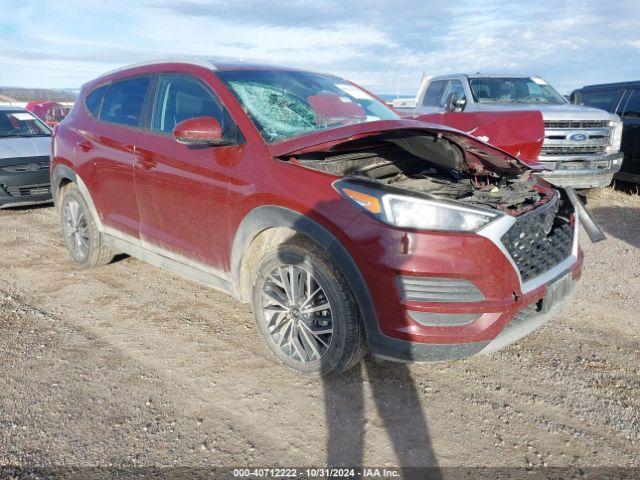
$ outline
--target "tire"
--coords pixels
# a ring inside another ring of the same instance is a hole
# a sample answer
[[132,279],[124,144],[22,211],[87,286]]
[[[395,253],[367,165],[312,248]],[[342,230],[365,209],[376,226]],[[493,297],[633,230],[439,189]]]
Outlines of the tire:
[[60,210],[59,210],[62,233],[68,250],[75,263],[84,268],[94,267],[111,263],[116,253],[104,245],[100,232],[89,208],[78,188],[75,184],[71,183],[63,186],[60,192]]
[[365,353],[364,333],[357,305],[344,278],[331,258],[321,249],[308,241],[294,240],[268,251],[258,265],[252,292],[252,306],[255,321],[265,341],[274,355],[288,367],[303,375],[312,376],[330,376],[337,375],[356,365]]

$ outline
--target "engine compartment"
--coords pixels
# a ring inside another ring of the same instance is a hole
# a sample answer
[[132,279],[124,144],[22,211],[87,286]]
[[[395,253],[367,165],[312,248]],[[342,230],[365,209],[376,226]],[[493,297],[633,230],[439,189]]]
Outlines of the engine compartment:
[[[305,153],[290,159],[295,163],[320,171],[341,177],[350,177],[365,179],[385,185],[429,196],[497,209],[515,217],[545,203],[551,198],[553,191],[541,188],[530,170],[518,173],[507,173],[501,174],[486,172],[480,174],[476,172],[462,171],[459,157],[450,162],[436,157],[431,161],[426,154],[419,157],[397,143],[384,143],[358,148],[350,151]],[[447,152],[448,157],[456,157],[447,150],[442,150]],[[459,155],[464,157],[461,150]]]

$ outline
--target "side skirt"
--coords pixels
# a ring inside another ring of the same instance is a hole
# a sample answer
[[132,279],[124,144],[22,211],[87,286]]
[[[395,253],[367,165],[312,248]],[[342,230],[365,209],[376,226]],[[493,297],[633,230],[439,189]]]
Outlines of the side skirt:
[[102,234],[106,245],[118,251],[159,267],[164,268],[186,278],[210,287],[237,298],[233,284],[228,280],[212,272],[203,270],[168,257],[159,253],[151,251],[145,247],[104,232]]

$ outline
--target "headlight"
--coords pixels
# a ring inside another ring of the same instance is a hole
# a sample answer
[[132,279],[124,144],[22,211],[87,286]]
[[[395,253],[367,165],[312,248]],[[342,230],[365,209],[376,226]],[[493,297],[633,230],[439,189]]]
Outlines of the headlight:
[[623,125],[619,118],[620,117],[615,116],[616,119],[609,122],[610,132],[610,141],[609,145],[606,149],[606,153],[617,153],[620,149],[621,145],[622,133]]
[[348,200],[360,207],[384,223],[398,227],[423,230],[448,231],[475,231],[486,225],[502,214],[457,204],[453,202],[431,200],[394,193],[385,192],[374,187],[338,180],[333,186]]

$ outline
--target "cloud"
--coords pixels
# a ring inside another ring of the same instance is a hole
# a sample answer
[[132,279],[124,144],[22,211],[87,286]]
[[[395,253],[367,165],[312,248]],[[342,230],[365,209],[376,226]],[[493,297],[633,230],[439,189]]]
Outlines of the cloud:
[[527,3],[498,0],[447,2],[352,0],[293,0],[289,2],[271,2],[264,0],[188,0],[127,2],[120,0],[97,2],[70,0],[63,2],[13,0],[0,21],[0,84],[69,87],[77,86],[106,70],[149,57],[185,55],[223,56],[325,70],[343,75],[379,92],[394,92],[398,87],[403,93],[414,94],[423,71],[432,75],[463,71],[499,71],[537,74],[546,78],[564,92],[585,84],[639,78],[640,34],[637,28],[640,13],[632,0],[617,2],[615,8],[596,0],[553,2],[546,0]]

